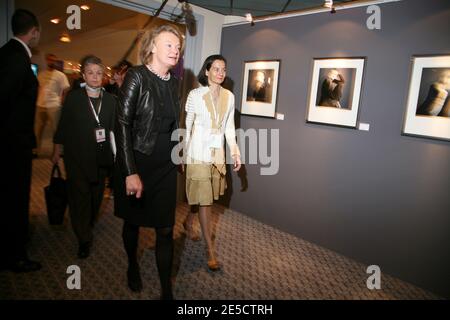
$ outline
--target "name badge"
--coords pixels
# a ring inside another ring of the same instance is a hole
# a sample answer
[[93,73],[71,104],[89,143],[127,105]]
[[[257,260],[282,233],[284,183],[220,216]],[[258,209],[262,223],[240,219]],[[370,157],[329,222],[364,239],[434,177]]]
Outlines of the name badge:
[[106,132],[104,128],[103,128],[100,127],[95,129],[95,134],[97,143],[100,143],[106,141]]
[[211,136],[210,143],[210,147],[213,148],[222,148],[222,135],[220,134],[212,134]]

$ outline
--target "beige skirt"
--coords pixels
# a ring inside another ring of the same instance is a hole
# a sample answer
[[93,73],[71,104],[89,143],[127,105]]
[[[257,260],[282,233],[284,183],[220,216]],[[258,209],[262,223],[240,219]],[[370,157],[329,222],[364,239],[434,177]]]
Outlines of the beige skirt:
[[186,193],[189,205],[201,205],[203,206],[212,205],[213,200],[218,200],[219,196],[223,195],[227,186],[226,185],[225,175],[220,172],[214,164],[187,164],[186,173]]

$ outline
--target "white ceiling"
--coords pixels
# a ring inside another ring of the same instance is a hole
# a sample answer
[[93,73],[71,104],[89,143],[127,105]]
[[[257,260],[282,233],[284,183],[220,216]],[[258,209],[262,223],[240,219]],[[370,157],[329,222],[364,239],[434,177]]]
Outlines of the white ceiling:
[[[29,10],[37,16],[40,22],[42,30],[40,44],[45,45],[57,41],[63,32],[67,32],[72,37],[82,33],[90,31],[136,15],[136,12],[95,1],[90,0],[86,1],[80,0],[38,0],[15,0],[15,8],[21,8]],[[91,9],[87,11],[81,10],[81,30],[67,30],[66,21],[70,14],[66,14],[66,10],[69,5],[82,5],[85,4],[89,5]],[[60,18],[61,21],[57,26],[49,21],[53,18]]]
[[[32,11],[38,18],[41,25],[41,39],[38,47],[33,50],[33,56],[34,62],[39,64],[41,68],[45,67],[44,54],[50,52],[56,54],[58,58],[72,62],[76,64],[83,56],[89,53],[96,54],[109,66],[116,64],[130,47],[133,40],[146,23],[150,17],[146,15],[93,0],[86,1],[78,0],[42,0],[38,1],[32,0],[15,0],[15,8],[22,8]],[[83,5],[88,4],[91,9],[87,11],[81,10],[81,30],[67,30],[66,21],[70,14],[65,13],[68,5]],[[63,43],[58,40],[63,33],[68,33],[72,41],[68,43]],[[133,63],[137,62],[136,46],[128,58]],[[156,26],[167,21],[157,18],[152,21],[151,26]],[[63,21],[56,25],[49,21],[53,18],[59,18]],[[185,25],[178,25],[184,33]]]

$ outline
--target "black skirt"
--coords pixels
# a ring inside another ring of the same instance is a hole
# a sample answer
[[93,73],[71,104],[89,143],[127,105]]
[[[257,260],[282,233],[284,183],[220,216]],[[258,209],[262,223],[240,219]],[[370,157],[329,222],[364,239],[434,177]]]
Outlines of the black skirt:
[[126,191],[125,178],[117,165],[115,166],[114,189],[115,215],[134,225],[148,227],[172,227],[175,222],[175,216],[177,185],[177,169],[171,160],[171,151],[174,144],[170,139],[172,133],[159,133],[156,144],[152,153],[150,156],[134,150],[135,161],[138,173],[143,183],[144,190],[142,196],[138,200],[135,196],[127,196]]

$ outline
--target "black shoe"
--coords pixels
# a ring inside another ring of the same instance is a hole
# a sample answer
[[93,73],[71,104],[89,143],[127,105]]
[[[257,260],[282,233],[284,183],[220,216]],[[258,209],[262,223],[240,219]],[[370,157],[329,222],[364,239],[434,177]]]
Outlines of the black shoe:
[[16,261],[9,266],[8,269],[14,272],[19,273],[31,272],[40,270],[43,266],[38,262],[30,260],[27,258],[23,259],[21,259]]
[[139,266],[137,263],[136,265],[132,265],[128,267],[127,275],[128,281],[128,286],[132,292],[139,292],[143,290],[142,280],[140,274]]
[[91,244],[90,242],[86,242],[79,245],[78,256],[78,258],[83,259],[88,258],[90,254]]

